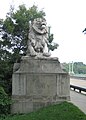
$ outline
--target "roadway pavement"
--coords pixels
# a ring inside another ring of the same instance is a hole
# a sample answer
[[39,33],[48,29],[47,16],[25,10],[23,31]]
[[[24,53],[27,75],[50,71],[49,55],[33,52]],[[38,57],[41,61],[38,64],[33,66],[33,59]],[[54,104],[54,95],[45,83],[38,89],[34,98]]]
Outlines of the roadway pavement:
[[[81,109],[86,115],[86,91],[85,93],[83,92],[85,95],[81,94],[81,93],[70,90],[70,96],[71,102],[76,106],[80,108],[78,109]],[[78,79],[71,78],[70,80],[70,84],[73,85],[75,85],[81,87],[86,88],[86,80]]]
[[70,83],[71,85],[75,85],[81,87],[86,88],[86,80],[78,79],[70,78]]
[[70,100],[71,98],[70,102],[71,102],[76,106],[82,111],[86,114],[86,95],[84,95],[80,93],[70,90]]

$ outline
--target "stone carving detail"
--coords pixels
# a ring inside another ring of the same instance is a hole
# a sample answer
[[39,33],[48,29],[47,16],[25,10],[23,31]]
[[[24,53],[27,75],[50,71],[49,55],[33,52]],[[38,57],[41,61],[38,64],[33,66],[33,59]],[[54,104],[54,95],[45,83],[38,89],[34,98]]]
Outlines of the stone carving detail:
[[34,57],[37,56],[44,56],[49,57],[50,55],[50,53],[48,51],[48,47],[47,46],[48,42],[47,38],[48,40],[48,32],[46,24],[47,26],[47,24],[45,19],[43,18],[36,18],[32,23],[31,21],[29,33],[28,47],[27,54]]

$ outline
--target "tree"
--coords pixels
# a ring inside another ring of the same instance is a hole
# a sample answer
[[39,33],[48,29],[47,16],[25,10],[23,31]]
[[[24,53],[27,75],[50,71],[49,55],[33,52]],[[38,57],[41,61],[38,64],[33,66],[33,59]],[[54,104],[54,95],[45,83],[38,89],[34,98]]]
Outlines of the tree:
[[56,49],[58,48],[56,47],[60,46],[58,44],[53,42],[54,36],[54,35],[50,33],[50,27],[51,29],[50,25],[48,28],[48,42],[49,40],[48,46],[49,50],[54,51]]
[[81,32],[85,32],[83,33],[86,34],[86,28]]

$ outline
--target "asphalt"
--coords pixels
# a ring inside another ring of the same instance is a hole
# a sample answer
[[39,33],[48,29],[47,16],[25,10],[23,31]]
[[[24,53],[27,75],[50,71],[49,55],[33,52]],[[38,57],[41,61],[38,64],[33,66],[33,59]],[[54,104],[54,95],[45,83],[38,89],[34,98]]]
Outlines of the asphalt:
[[[82,94],[78,92],[72,91],[71,89],[70,94],[71,102],[75,105],[82,111],[86,114],[86,92],[83,94]],[[71,78],[70,80],[70,84],[78,86],[85,88],[86,88],[86,80],[78,79]],[[84,96],[84,94],[85,94],[85,95]]]
[[71,102],[76,106],[82,111],[86,114],[86,95],[84,95],[80,93],[70,90],[70,102]]

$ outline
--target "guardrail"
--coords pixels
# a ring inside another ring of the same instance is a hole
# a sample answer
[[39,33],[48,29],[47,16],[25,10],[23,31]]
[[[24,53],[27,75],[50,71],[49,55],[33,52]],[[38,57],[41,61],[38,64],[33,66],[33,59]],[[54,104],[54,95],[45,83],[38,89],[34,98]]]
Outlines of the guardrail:
[[86,88],[78,87],[80,86],[70,85],[70,88],[73,88],[74,92],[75,90],[79,90],[79,93],[81,93],[81,91],[86,92]]

